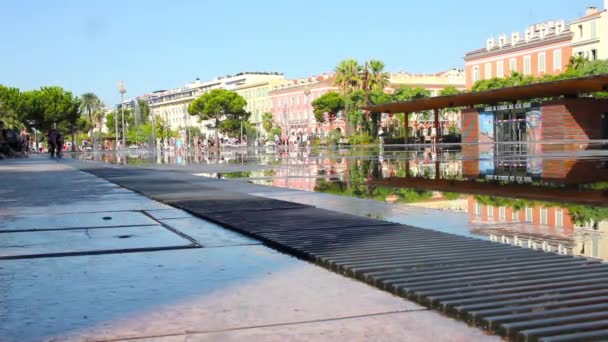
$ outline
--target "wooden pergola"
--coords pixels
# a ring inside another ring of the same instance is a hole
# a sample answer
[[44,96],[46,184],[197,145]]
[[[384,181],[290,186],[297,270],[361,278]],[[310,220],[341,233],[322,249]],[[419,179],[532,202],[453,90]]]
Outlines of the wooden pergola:
[[430,110],[434,111],[434,126],[439,135],[439,111],[446,108],[461,107],[471,107],[477,105],[493,105],[506,102],[510,103],[525,100],[563,96],[568,97],[576,97],[580,95],[604,91],[608,91],[608,73],[603,75],[591,76],[517,86],[474,92],[467,92],[459,94],[416,99],[410,101],[396,102],[364,107],[368,111],[393,114],[398,113],[405,113],[405,142],[408,142],[409,114],[422,111]]

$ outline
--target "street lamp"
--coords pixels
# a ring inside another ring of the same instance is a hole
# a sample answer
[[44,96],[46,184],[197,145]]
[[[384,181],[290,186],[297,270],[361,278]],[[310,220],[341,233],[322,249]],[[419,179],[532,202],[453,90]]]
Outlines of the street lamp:
[[[309,96],[311,92],[311,91],[308,85],[304,88],[304,92],[306,99],[306,114],[307,126],[306,130],[309,131],[310,124],[311,118],[309,114],[309,106],[311,106],[309,102]],[[310,136],[308,134],[307,139],[308,142],[310,137]]]
[[124,105],[124,94],[126,93],[126,89],[123,81],[118,82],[118,90],[121,95],[121,105],[122,125],[122,143],[123,149],[126,145],[125,128]]

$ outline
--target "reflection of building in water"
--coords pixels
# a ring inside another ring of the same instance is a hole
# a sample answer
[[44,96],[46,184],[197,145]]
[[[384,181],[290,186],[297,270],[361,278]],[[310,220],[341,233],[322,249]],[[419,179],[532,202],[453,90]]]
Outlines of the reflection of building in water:
[[[549,145],[535,144],[526,146],[518,145],[505,145],[501,146],[485,145],[466,145],[462,147],[463,175],[468,178],[479,178],[501,180],[509,180],[513,183],[528,183],[539,180],[556,184],[584,184],[605,181],[608,177],[608,166],[605,161],[597,160],[585,160],[573,158],[540,158],[545,153],[564,153],[583,152],[589,146],[585,144]],[[500,178],[500,176],[523,177],[510,179]],[[494,178],[487,178],[488,175],[497,176]],[[511,151],[507,152],[508,147]]]
[[433,194],[433,201],[417,202],[408,203],[408,205],[418,207],[443,210],[457,212],[467,212],[468,201],[466,198],[450,199],[445,199],[443,193],[434,191]]
[[492,241],[563,254],[584,256],[608,260],[608,220],[596,221],[590,220],[584,224],[578,224],[573,221],[572,214],[568,209],[557,206],[552,207],[531,203],[529,207],[524,207],[518,210],[508,206],[500,206],[500,198],[495,205],[481,201],[474,196],[468,196],[468,210],[469,218],[472,224],[472,233],[489,236]]
[[348,168],[348,162],[346,158],[332,159],[321,157],[309,157],[301,152],[297,153],[289,154],[289,158],[282,158],[282,163],[280,167],[276,168],[272,180],[272,186],[308,191],[314,191],[317,178],[321,177],[329,179],[333,179],[344,180],[345,174]]

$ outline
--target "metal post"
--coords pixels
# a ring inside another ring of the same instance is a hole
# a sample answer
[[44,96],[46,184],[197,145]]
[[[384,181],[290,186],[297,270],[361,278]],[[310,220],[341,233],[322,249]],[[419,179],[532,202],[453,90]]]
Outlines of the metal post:
[[435,143],[439,141],[440,132],[439,131],[439,109],[435,108],[434,111],[434,121],[435,133],[435,137],[433,143]]
[[124,92],[122,92],[121,95],[121,106],[122,124],[122,145],[124,149],[126,146],[126,137],[125,124],[124,107],[124,103],[123,105],[124,99]]
[[152,115],[151,122],[152,120],[152,145],[153,153],[156,154],[156,147],[155,130],[155,115]]
[[[118,91],[120,92],[121,96],[121,102],[120,107],[121,105],[122,121],[122,142],[123,148],[125,147],[126,143],[126,139],[124,111],[124,94],[126,91],[126,89],[123,81],[120,81],[118,85]],[[116,140],[118,137],[117,135]]]
[[404,143],[407,145],[409,142],[409,113],[404,113],[404,141],[405,139]]
[[114,114],[115,128],[115,150],[117,150],[118,138],[118,119],[117,121],[118,113],[118,108],[117,108]]

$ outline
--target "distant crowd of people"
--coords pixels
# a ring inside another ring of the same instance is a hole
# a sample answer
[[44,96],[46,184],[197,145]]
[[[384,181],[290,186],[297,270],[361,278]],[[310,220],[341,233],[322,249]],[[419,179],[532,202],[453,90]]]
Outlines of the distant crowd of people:
[[[7,128],[4,121],[0,121],[0,159],[27,157],[31,151],[36,150],[32,146],[31,137],[28,129],[24,127],[21,131],[16,128]],[[51,158],[61,158],[64,145],[64,137],[57,129],[53,128],[48,131],[47,136],[48,151]]]

